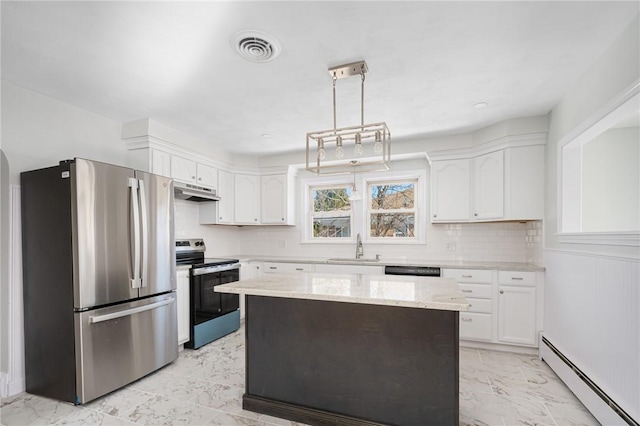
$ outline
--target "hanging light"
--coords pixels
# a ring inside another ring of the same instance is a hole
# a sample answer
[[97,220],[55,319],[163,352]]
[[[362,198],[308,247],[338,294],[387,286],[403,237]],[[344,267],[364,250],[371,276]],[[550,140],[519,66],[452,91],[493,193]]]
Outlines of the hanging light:
[[326,158],[326,153],[324,147],[324,142],[321,137],[317,142],[318,144],[318,149],[317,156],[319,160],[322,160]]
[[356,166],[359,162],[355,160],[352,160],[351,163],[353,166],[353,187],[350,196],[348,197],[349,201],[357,201],[362,200],[362,198],[361,194],[357,191],[356,184]]
[[[382,122],[370,124],[364,124],[364,91],[365,73],[369,72],[365,60],[354,63],[338,66],[329,69],[333,87],[333,128],[331,129],[306,133],[306,169],[317,174],[341,173],[350,172],[353,166],[349,162],[339,161],[344,157],[346,144],[353,144],[353,155],[363,158],[357,162],[357,168],[362,171],[388,170],[390,161],[390,145],[391,135],[386,123]],[[336,79],[361,75],[361,116],[360,125],[338,128],[336,122]],[[326,144],[335,144],[335,153],[333,157],[325,151]],[[313,160],[310,147],[313,142],[317,147],[317,154]]]

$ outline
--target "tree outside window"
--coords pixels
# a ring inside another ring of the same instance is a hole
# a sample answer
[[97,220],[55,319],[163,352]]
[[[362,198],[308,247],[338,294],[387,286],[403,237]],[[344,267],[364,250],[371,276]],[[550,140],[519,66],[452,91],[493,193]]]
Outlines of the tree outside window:
[[416,181],[374,183],[370,183],[368,187],[369,207],[368,211],[369,223],[369,236],[373,238],[415,238],[415,207],[416,203],[415,196]]
[[338,238],[350,238],[352,226],[352,213],[351,204],[349,198],[351,191],[351,186],[339,186],[335,187],[315,187],[311,189],[311,199],[313,207],[311,214],[312,230],[312,238],[316,238],[320,239],[325,238],[329,239]]

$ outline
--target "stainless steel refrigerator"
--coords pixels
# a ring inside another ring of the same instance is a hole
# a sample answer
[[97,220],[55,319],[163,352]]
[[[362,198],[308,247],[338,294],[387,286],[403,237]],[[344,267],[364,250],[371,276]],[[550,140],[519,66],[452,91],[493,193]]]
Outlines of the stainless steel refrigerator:
[[77,158],[49,168],[21,173],[26,392],[80,404],[85,403],[130,383],[175,360],[178,354],[177,333],[175,259],[172,180],[137,170]]

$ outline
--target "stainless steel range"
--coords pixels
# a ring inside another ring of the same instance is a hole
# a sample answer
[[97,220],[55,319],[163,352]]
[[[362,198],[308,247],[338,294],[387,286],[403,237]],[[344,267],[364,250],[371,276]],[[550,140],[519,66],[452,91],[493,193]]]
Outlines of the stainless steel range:
[[176,240],[176,265],[190,265],[190,293],[189,298],[190,314],[190,340],[183,345],[187,348],[197,349],[238,329],[240,325],[239,295],[215,292],[215,286],[239,280],[240,263],[238,259],[205,258],[206,247],[203,239]]

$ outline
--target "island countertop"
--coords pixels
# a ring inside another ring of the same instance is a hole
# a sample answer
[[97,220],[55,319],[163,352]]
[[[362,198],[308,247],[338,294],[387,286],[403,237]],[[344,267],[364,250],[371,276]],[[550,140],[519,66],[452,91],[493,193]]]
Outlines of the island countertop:
[[377,305],[456,311],[466,311],[469,306],[464,295],[459,289],[456,281],[452,279],[435,277],[400,276],[382,275],[313,273],[298,273],[294,274],[266,274],[255,278],[215,286],[217,292],[245,295],[342,302]]

